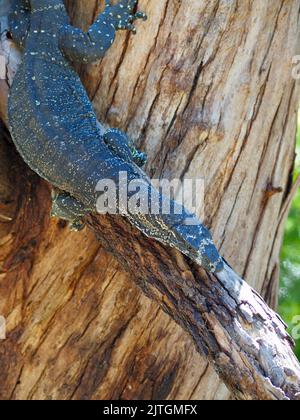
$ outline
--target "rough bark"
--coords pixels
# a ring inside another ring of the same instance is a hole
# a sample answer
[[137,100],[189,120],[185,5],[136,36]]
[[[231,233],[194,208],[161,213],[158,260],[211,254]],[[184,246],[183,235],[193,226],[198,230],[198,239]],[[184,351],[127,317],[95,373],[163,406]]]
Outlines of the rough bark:
[[[226,278],[209,277],[177,253],[146,239],[121,220],[105,217],[89,219],[101,242],[101,247],[89,230],[78,234],[70,233],[64,224],[49,219],[49,187],[24,166],[7,138],[0,143],[0,313],[8,319],[8,339],[0,344],[0,397],[5,398],[200,398],[228,398],[229,394],[207,363],[207,358],[198,355],[190,339],[192,335],[197,348],[211,360],[237,398],[296,398],[299,391],[299,370],[283,327],[256,295],[235,277],[235,290]],[[233,1],[140,1],[140,8],[146,10],[150,17],[148,24],[139,26],[139,36],[119,35],[116,45],[101,63],[80,70],[101,121],[124,128],[149,155],[148,174],[157,177],[206,177],[206,219],[224,256],[272,305],[276,304],[278,281],[278,258],[284,223],[294,189],[291,185],[291,175],[294,163],[294,143],[299,90],[291,76],[292,57],[298,52],[299,26],[299,1]],[[76,23],[91,22],[99,9],[95,0],[69,2],[70,13]],[[1,82],[1,116],[5,115],[6,82]],[[187,330],[189,335],[159,309],[159,305]],[[152,299],[144,298],[132,280],[136,282]],[[8,69],[13,69],[15,55],[11,53]],[[273,345],[274,360],[270,361],[270,344]],[[113,258],[107,251],[112,251],[117,258]]]

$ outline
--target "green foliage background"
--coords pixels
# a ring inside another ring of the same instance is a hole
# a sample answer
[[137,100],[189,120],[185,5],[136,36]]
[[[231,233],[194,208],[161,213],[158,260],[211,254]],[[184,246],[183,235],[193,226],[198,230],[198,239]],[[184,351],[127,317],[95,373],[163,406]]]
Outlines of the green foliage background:
[[[300,316],[300,189],[298,189],[287,223],[281,258],[281,273],[280,300],[279,311],[285,322],[289,325],[290,333],[295,326],[295,316]],[[300,174],[300,120],[299,118],[297,141],[297,154],[295,178]],[[300,361],[300,340],[297,340],[296,345],[296,353]]]

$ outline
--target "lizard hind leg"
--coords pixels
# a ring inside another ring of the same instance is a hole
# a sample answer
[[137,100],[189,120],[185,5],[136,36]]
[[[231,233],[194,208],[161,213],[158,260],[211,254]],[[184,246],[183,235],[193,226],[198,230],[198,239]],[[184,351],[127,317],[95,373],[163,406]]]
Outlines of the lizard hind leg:
[[64,220],[69,222],[71,230],[78,231],[82,230],[85,226],[83,218],[89,211],[81,202],[67,193],[63,192],[58,192],[53,195],[52,200],[52,207],[51,216]]
[[120,130],[116,129],[110,129],[104,133],[103,139],[108,148],[116,155],[122,159],[129,163],[133,162],[140,167],[144,166],[147,160],[147,156],[143,153],[137,150],[134,145],[132,140],[125,133]]

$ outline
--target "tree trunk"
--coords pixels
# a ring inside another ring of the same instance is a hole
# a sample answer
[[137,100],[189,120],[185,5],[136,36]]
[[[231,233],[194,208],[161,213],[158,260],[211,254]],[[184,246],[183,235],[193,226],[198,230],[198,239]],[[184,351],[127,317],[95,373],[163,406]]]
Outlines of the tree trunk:
[[[227,261],[275,307],[277,303],[279,256],[284,224],[293,193],[291,179],[294,163],[296,122],[299,89],[292,77],[292,57],[298,53],[300,1],[264,0],[225,1],[219,0],[143,0],[139,7],[150,15],[148,22],[138,26],[138,35],[119,34],[116,44],[100,63],[79,69],[101,122],[126,130],[149,155],[147,171],[152,177],[179,178],[205,178],[205,222],[212,230],[216,243]],[[0,147],[0,312],[7,320],[7,339],[0,344],[0,397],[6,399],[83,399],[180,399],[227,399],[230,395],[206,360],[197,353],[190,337],[151,300],[144,296],[114,258],[101,247],[90,230],[71,234],[65,224],[49,219],[50,197],[48,185],[27,169],[18,157],[4,132]],[[91,24],[103,1],[69,1],[69,10],[75,24]],[[184,281],[189,276],[179,256],[177,260]],[[126,251],[126,236],[122,245]]]

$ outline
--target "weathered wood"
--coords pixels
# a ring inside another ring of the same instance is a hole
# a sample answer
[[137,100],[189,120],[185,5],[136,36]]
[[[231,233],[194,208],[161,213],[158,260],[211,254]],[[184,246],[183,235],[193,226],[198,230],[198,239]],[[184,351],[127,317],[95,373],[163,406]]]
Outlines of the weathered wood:
[[[234,275],[234,283],[208,276],[177,253],[143,237],[120,218],[101,217],[89,219],[102,244],[101,249],[89,231],[79,234],[69,233],[64,225],[49,220],[49,189],[18,160],[11,146],[1,143],[1,213],[7,219],[0,226],[1,241],[0,312],[8,318],[8,340],[0,345],[1,382],[0,395],[4,398],[225,398],[229,395],[222,389],[205,360],[196,354],[187,335],[159,310],[157,305],[141,295],[133,285],[132,279],[193,336],[198,349],[207,355],[236,398],[267,399],[297,398],[299,391],[299,369],[282,324],[254,293]],[[292,195],[290,176],[294,160],[294,138],[299,91],[291,77],[291,58],[297,51],[299,2],[265,1],[224,2],[216,1],[158,1],[140,3],[150,16],[148,24],[139,28],[139,36],[120,35],[116,46],[101,63],[81,70],[83,79],[92,97],[100,119],[126,129],[149,154],[148,172],[153,176],[178,177],[206,176],[206,217],[225,258],[275,305],[277,292],[278,258],[283,226]],[[90,21],[97,11],[96,1],[74,2],[70,3],[70,13],[79,22],[86,18]],[[130,274],[130,281],[104,249],[112,251]],[[5,90],[2,84],[1,112],[5,113]],[[278,194],[270,194],[270,186],[275,188]],[[11,64],[13,55],[8,47]]]

